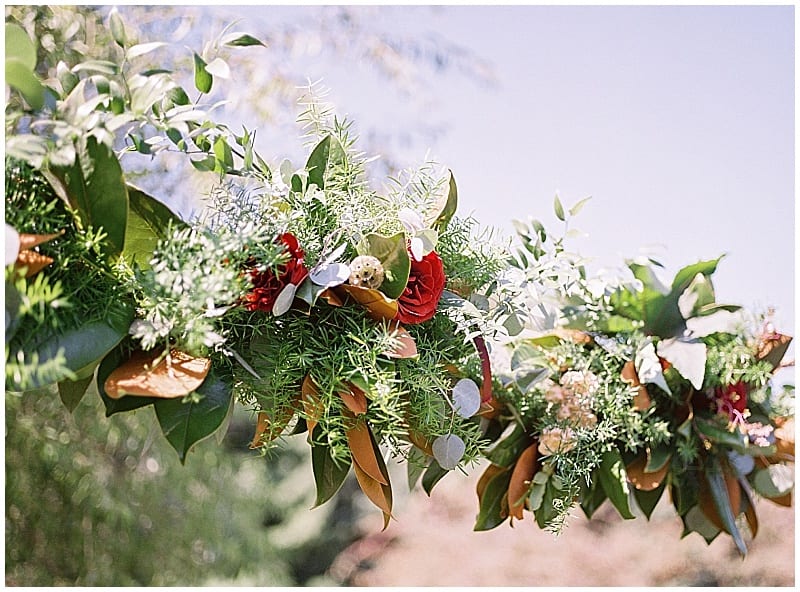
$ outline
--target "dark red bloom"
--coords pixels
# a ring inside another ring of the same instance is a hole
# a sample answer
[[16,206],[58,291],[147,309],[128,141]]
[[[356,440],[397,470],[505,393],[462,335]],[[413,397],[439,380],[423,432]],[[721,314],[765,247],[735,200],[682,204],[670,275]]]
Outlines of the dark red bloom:
[[423,257],[421,261],[416,261],[412,256],[409,279],[404,291],[397,300],[398,304],[398,312],[395,318],[405,324],[417,324],[428,320],[434,316],[440,298],[444,289],[445,277],[442,260],[434,251]]
[[251,311],[256,310],[271,312],[276,299],[282,290],[290,283],[297,286],[307,277],[309,272],[303,263],[304,253],[295,236],[289,233],[284,233],[277,240],[285,245],[285,251],[289,256],[289,260],[277,268],[277,274],[271,268],[264,271],[250,270],[249,275],[254,288],[245,296],[246,308]]
[[731,421],[742,421],[747,407],[747,387],[745,383],[741,382],[720,387],[716,387],[714,395],[718,412],[727,415]]

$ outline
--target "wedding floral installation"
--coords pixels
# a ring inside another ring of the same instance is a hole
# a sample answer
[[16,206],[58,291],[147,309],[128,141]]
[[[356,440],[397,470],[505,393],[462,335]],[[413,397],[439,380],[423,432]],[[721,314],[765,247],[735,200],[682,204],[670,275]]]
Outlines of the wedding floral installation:
[[[6,114],[6,390],[29,396],[58,396],[71,411],[93,385],[110,416],[152,406],[160,428],[183,462],[199,440],[224,433],[235,404],[252,411],[252,449],[265,452],[282,438],[304,438],[310,447],[317,506],[334,497],[350,473],[390,526],[394,492],[386,462],[405,463],[411,488],[419,482],[428,494],[448,472],[465,471],[482,458],[490,461],[478,482],[476,531],[531,516],[540,527],[559,532],[577,505],[589,518],[606,499],[627,520],[639,509],[648,518],[666,491],[687,533],[696,532],[709,542],[724,531],[743,555],[758,530],[755,496],[791,506],[794,456],[793,390],[772,380],[792,340],[761,315],[717,302],[711,278],[724,258],[700,261],[679,270],[670,284],[661,283],[657,262],[634,260],[615,279],[588,274],[585,260],[536,220],[518,224],[516,239],[504,241],[459,210],[455,173],[431,161],[402,171],[376,191],[368,180],[369,158],[361,152],[351,122],[339,119],[310,86],[298,120],[308,153],[304,163],[268,163],[256,152],[256,132],[215,122],[215,105],[204,103],[215,82],[227,78],[225,52],[263,45],[249,34],[227,30],[193,57],[190,87],[181,73],[149,66],[150,55],[167,44],[136,41],[114,11],[108,20],[117,60],[58,63],[46,79],[37,74],[36,45],[19,26],[5,25],[16,49],[5,57],[10,91]],[[214,182],[199,215],[185,220],[134,183],[123,166],[125,155],[159,156],[178,153]],[[556,196],[554,213],[562,223],[579,213],[586,199],[566,208]]]

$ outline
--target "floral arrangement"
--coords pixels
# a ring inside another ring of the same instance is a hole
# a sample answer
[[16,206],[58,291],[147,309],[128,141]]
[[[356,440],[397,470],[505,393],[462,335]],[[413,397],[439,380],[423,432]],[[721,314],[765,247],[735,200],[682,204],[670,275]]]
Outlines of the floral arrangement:
[[[793,411],[790,388],[774,393],[771,378],[787,351],[791,338],[777,332],[771,322],[734,315],[740,307],[716,303],[711,278],[721,259],[700,262],[681,269],[668,287],[659,282],[653,261],[630,262],[627,278],[610,281],[576,275],[564,278],[551,294],[561,299],[560,313],[545,327],[533,325],[505,343],[506,359],[495,367],[505,387],[495,393],[502,405],[493,415],[491,433],[498,434],[486,455],[491,462],[478,483],[480,511],[475,529],[493,528],[508,518],[522,520],[526,511],[532,512],[538,525],[558,532],[576,503],[589,518],[607,498],[623,518],[634,518],[633,504],[648,518],[667,489],[686,533],[697,532],[709,542],[722,532],[730,533],[742,555],[746,553],[744,524],[754,537],[758,529],[754,493],[781,505],[791,505],[794,453]],[[575,266],[575,257],[565,252],[561,240],[550,251],[542,247],[548,238],[539,223],[537,231],[520,226],[523,248],[516,260],[517,271],[533,280],[561,266]],[[566,219],[557,199],[556,214]]]
[[[227,67],[223,51],[261,44],[248,34],[227,32],[193,57],[195,101],[170,71],[150,68],[141,59],[164,44],[136,42],[115,12],[109,22],[115,60],[60,64],[44,80],[36,70],[35,46],[20,27],[6,25],[17,50],[6,58],[11,100],[7,109],[6,207],[6,390],[20,392],[55,389],[71,411],[94,383],[109,415],[152,406],[163,433],[183,461],[197,442],[223,430],[236,402],[254,412],[253,449],[266,450],[281,436],[300,435],[309,442],[319,505],[334,497],[352,468],[361,489],[389,523],[392,513],[392,489],[385,454],[406,462],[412,487],[419,479],[428,494],[442,477],[485,456],[491,463],[479,481],[477,531],[533,513],[538,526],[559,531],[576,502],[589,517],[606,498],[628,519],[633,500],[648,517],[666,489],[688,532],[695,531],[710,541],[724,530],[746,551],[738,517],[743,515],[752,536],[758,531],[753,492],[784,505],[791,502],[793,433],[790,405],[770,385],[791,340],[767,325],[760,331],[721,322],[738,308],[716,304],[711,278],[720,260],[701,262],[680,270],[670,286],[661,285],[651,263],[630,263],[628,280],[609,282],[587,277],[580,257],[565,251],[563,239],[552,241],[541,223],[518,224],[521,247],[515,253],[494,243],[473,219],[457,216],[458,191],[452,172],[431,163],[401,172],[378,193],[367,184],[366,165],[350,126],[312,96],[300,117],[309,149],[304,165],[270,165],[255,151],[255,135],[214,122],[202,100]],[[155,158],[169,152],[181,154],[215,181],[201,215],[182,221],[167,206],[127,180],[120,159],[131,153]],[[567,222],[563,206],[556,197],[556,216]],[[574,216],[584,199],[568,210]]]

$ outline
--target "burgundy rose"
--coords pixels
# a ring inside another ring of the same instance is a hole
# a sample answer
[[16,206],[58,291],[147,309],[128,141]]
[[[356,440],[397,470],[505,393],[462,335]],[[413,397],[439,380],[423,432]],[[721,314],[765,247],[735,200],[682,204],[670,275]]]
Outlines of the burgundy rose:
[[404,291],[397,300],[398,304],[398,311],[395,318],[404,324],[417,324],[428,320],[434,316],[437,306],[445,285],[445,276],[442,262],[440,258],[434,251],[423,257],[421,261],[416,261],[412,256],[409,279]]
[[747,407],[747,385],[741,381],[734,384],[715,388],[715,400],[718,412],[727,415],[731,421],[742,420]]
[[285,245],[285,251],[289,256],[289,261],[277,267],[277,276],[272,268],[262,271],[253,270],[248,273],[254,288],[245,296],[246,308],[251,311],[256,310],[271,312],[278,296],[285,287],[290,283],[297,286],[307,277],[309,272],[303,263],[304,253],[295,236],[289,233],[284,233],[277,240]]

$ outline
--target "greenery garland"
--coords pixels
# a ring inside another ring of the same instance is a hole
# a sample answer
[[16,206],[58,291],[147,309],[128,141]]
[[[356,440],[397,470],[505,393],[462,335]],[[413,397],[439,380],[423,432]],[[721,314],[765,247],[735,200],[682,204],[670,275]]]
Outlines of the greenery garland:
[[[5,65],[12,98],[7,108],[6,213],[6,389],[25,392],[55,385],[64,404],[74,410],[93,381],[109,415],[152,405],[163,433],[183,461],[196,442],[224,429],[235,401],[252,410],[256,426],[250,447],[266,451],[279,436],[303,434],[311,447],[318,505],[333,497],[352,468],[361,489],[390,522],[393,494],[384,453],[407,462],[411,486],[419,479],[428,493],[443,476],[484,456],[492,461],[479,481],[477,531],[533,513],[539,526],[559,531],[576,502],[588,516],[607,498],[624,518],[632,518],[631,501],[648,516],[667,488],[687,533],[697,531],[708,541],[727,531],[745,554],[740,515],[754,537],[757,530],[753,492],[784,505],[791,502],[793,450],[791,410],[770,384],[791,340],[766,324],[761,332],[722,323],[738,308],[716,304],[711,278],[720,260],[704,261],[680,270],[670,286],[662,286],[649,262],[630,262],[628,279],[611,284],[587,277],[581,261],[539,223],[519,224],[516,254],[488,239],[475,221],[457,216],[458,193],[453,173],[432,163],[402,173],[381,195],[366,184],[366,160],[350,127],[311,95],[300,118],[309,146],[308,160],[299,168],[286,161],[271,168],[255,150],[255,133],[236,133],[211,119],[201,100],[226,66],[221,49],[261,45],[249,34],[227,32],[209,46],[215,54],[194,54],[194,102],[172,72],[148,68],[140,59],[163,44],[135,42],[117,13],[108,22],[118,60],[59,64],[54,77],[43,80],[36,70],[36,46],[21,28],[7,23],[6,36],[16,41]],[[216,178],[202,216],[186,221],[126,179],[119,155],[134,152],[155,157],[167,151],[185,153],[194,167]],[[555,215],[566,222],[585,202],[566,210],[556,197]]]

